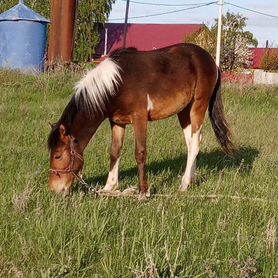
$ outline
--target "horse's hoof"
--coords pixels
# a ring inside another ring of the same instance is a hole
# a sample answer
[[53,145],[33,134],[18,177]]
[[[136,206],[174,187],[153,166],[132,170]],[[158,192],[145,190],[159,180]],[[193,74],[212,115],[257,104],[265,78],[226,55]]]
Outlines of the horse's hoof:
[[104,187],[101,189],[104,190],[106,192],[110,191],[109,192],[120,190],[119,189],[119,184],[117,183],[111,184],[107,183],[109,184],[106,183]]
[[179,188],[180,193],[181,192],[185,192],[188,191],[188,187],[190,186],[186,185],[188,186],[182,186],[182,184]]
[[139,201],[147,201],[150,197],[150,192],[149,191],[147,192],[143,192],[145,193],[140,192],[138,198]]

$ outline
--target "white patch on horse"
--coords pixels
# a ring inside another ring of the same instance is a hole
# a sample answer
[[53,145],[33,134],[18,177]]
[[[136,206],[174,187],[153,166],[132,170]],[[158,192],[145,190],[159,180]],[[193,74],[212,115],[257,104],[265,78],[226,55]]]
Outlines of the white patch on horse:
[[154,109],[154,106],[152,100],[150,98],[149,94],[147,94],[147,111],[150,111]]
[[119,65],[109,57],[95,68],[87,73],[80,81],[76,83],[75,88],[75,100],[78,107],[84,105],[86,110],[90,111],[92,110],[102,112],[105,108],[105,104],[109,101],[110,97],[115,95],[117,87],[121,84],[122,80],[120,73],[121,69]]
[[186,191],[191,182],[195,179],[196,173],[196,158],[199,152],[199,145],[201,137],[201,132],[202,126],[194,133],[192,135],[191,126],[192,125],[188,125],[184,130],[184,133],[188,149],[187,159],[187,163],[185,172],[182,178],[182,183],[180,187],[181,192],[182,191]]
[[118,177],[119,167],[120,157],[119,157],[116,162],[112,169],[109,172],[105,187],[102,189],[105,191],[113,191],[117,189],[118,189]]

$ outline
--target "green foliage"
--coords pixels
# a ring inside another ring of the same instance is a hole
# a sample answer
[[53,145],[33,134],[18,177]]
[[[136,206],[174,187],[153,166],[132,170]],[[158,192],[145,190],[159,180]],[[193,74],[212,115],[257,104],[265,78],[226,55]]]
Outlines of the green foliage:
[[196,44],[205,49],[214,57],[215,56],[215,52],[216,40],[217,37],[214,30],[209,29],[205,24],[201,29],[196,32],[195,32],[188,36],[186,36],[185,41],[188,43],[192,43]]
[[[223,71],[235,71],[249,65],[252,58],[252,54],[248,47],[252,46],[256,47],[258,43],[251,32],[245,30],[247,18],[239,14],[235,14],[228,12],[222,17],[222,26],[221,49],[221,59],[220,64]],[[204,27],[199,31],[189,37],[186,37],[185,41],[193,43],[199,45],[205,49],[214,57],[216,52],[217,32],[217,19],[216,22],[211,28]]]
[[[228,12],[227,12],[225,16],[222,17],[222,27],[223,37],[226,38],[226,43],[231,42],[234,46],[236,40],[239,36],[242,37],[246,38],[247,40],[248,45],[256,47],[258,43],[256,39],[254,38],[252,33],[248,31],[243,31],[246,27],[246,22],[248,18],[240,14],[236,14]],[[217,19],[215,19],[215,25],[211,28],[216,29],[217,29]]]
[[79,4],[77,22],[75,44],[75,48],[76,48],[74,57],[78,61],[89,61],[92,57],[95,52],[95,48],[99,41],[98,27],[98,23],[104,23],[107,19],[110,11],[115,0],[79,0]]
[[[45,73],[38,76],[29,76],[7,71],[0,71],[0,143],[1,147],[0,166],[0,277],[221,277],[274,277],[277,273],[277,161],[277,126],[276,122],[277,100],[275,87],[257,87],[223,86],[223,97],[226,116],[232,127],[238,151],[234,158],[225,157],[219,148],[209,122],[204,125],[201,151],[197,161],[197,184],[191,186],[187,193],[177,192],[186,161],[184,136],[176,117],[150,123],[148,133],[148,174],[153,195],[149,201],[141,202],[134,198],[112,198],[84,195],[77,187],[72,197],[63,199],[51,194],[48,189],[49,154],[45,143],[50,129],[47,121],[56,122],[70,98],[73,85],[81,76],[67,72]],[[109,153],[111,138],[110,124],[107,120],[101,127],[85,152],[84,178],[87,182],[103,186],[109,169]],[[121,189],[138,184],[136,163],[134,157],[134,139],[132,129],[128,127],[120,166]]]
[[[95,49],[98,44],[99,40],[99,36],[97,27],[99,23],[102,24],[106,21],[111,10],[113,4],[116,0],[78,0],[78,13],[76,25],[75,37],[74,60],[81,62],[91,61],[90,60],[95,52]],[[50,0],[26,0],[25,3],[31,8],[37,12],[41,14],[47,18],[50,18]],[[5,11],[18,3],[18,0],[0,0],[0,12]]]
[[261,66],[263,70],[273,72],[278,70],[278,50],[276,49],[266,49],[266,50],[262,58],[261,62]]

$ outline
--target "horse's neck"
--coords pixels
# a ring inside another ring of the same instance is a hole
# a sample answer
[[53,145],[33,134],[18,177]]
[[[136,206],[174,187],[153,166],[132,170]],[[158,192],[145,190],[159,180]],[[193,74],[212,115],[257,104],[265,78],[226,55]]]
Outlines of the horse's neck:
[[75,119],[71,128],[72,134],[79,142],[79,152],[83,153],[83,152],[90,140],[96,132],[101,123],[105,120],[105,116],[101,115],[89,119],[85,117],[82,117],[82,115],[77,115]]

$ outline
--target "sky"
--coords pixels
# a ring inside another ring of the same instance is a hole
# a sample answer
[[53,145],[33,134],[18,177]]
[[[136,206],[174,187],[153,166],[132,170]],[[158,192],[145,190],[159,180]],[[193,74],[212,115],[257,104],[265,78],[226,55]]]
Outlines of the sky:
[[[130,0],[129,9],[129,23],[176,23],[180,24],[193,23],[203,23],[210,27],[215,22],[214,19],[218,17],[218,4],[212,4],[207,6],[191,9],[193,4],[197,6],[211,2],[215,0],[141,0]],[[224,0],[223,15],[227,12],[238,13],[248,18],[245,30],[252,32],[254,36],[258,41],[258,47],[264,47],[267,39],[269,42],[269,46],[278,47],[278,0]],[[112,10],[109,17],[109,22],[124,22],[126,4],[126,0],[116,0],[112,7]],[[236,5],[259,12],[257,13],[233,6]],[[156,16],[151,16],[154,14],[172,12],[172,13]],[[174,12],[178,10],[186,9],[190,7],[190,9],[177,12]],[[131,17],[146,16],[149,17],[135,18]],[[272,17],[258,13],[262,13],[274,16]]]

